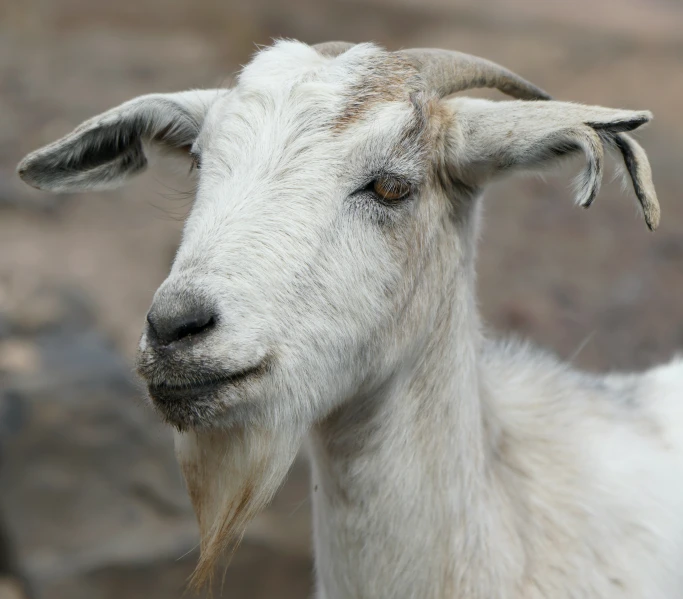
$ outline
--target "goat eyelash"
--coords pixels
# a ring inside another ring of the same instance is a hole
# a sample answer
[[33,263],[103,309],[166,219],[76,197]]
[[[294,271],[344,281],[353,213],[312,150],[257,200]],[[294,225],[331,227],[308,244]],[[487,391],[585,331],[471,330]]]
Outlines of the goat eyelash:
[[375,200],[387,205],[395,205],[404,201],[410,197],[413,192],[413,185],[402,177],[384,173],[381,173],[374,176],[362,187],[357,190],[354,194],[370,194]]
[[190,172],[194,171],[195,170],[201,170],[201,160],[199,154],[195,152],[190,152],[191,162],[190,168]]
[[[416,190],[415,184],[400,176],[381,172],[374,175],[365,183],[349,195],[348,206],[352,213],[381,227],[397,226],[402,222],[407,210],[413,205],[411,201]],[[400,192],[389,197],[390,192],[400,190]]]

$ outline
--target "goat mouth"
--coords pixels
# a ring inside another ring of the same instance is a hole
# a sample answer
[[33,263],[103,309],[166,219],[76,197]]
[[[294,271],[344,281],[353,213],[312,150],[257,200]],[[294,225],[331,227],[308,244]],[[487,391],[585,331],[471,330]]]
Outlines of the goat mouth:
[[163,407],[175,404],[202,401],[208,401],[215,398],[220,392],[228,387],[239,386],[263,374],[268,369],[265,361],[256,365],[228,373],[224,373],[209,377],[202,378],[188,383],[177,384],[171,381],[163,381],[159,383],[149,383],[148,392],[153,402],[163,409]]

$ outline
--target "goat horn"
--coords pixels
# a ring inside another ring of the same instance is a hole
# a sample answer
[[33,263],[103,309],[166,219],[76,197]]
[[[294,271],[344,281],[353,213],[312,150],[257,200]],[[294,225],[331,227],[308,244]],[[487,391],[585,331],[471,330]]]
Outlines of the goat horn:
[[425,48],[402,50],[397,53],[409,59],[420,71],[428,89],[436,91],[442,97],[464,90],[478,88],[494,88],[515,98],[526,100],[550,100],[551,96],[541,89],[500,65],[482,58],[455,51]]
[[[435,49],[410,49],[397,52],[407,58],[418,68],[425,82],[427,89],[434,90],[442,97],[461,91],[476,88],[494,88],[515,98],[526,100],[552,100],[551,96],[541,89],[509,70],[493,62],[474,56],[454,51]],[[633,183],[634,189],[643,211],[647,225],[652,230],[657,228],[660,218],[660,209],[652,182],[650,167],[643,150],[627,133],[615,133],[613,142],[622,153]]]
[[[547,100],[552,99],[546,92],[507,69],[490,61],[460,52],[427,48],[398,51],[398,54],[407,58],[419,69],[429,89],[434,89],[442,96],[473,88],[495,88],[513,97],[528,100]],[[348,42],[330,41],[311,46],[324,56],[335,57],[356,45]]]
[[356,44],[340,41],[331,41],[313,45],[312,47],[321,54],[328,57],[333,58],[343,53],[353,47]]

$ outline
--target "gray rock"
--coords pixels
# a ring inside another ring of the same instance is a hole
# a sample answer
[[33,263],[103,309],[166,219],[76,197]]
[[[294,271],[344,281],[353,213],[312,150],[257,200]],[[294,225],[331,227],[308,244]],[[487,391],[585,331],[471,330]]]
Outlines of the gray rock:
[[0,446],[3,458],[0,473],[1,503],[27,573],[46,597],[50,588],[61,580],[74,580],[85,573],[120,564],[149,563],[159,559],[173,560],[196,545],[196,525],[173,454],[170,433],[160,425],[151,410],[145,408],[128,366],[107,341],[88,324],[92,321],[84,302],[62,297],[63,308],[58,322],[45,322],[40,328],[29,327],[32,335],[18,335],[13,338],[33,347],[40,363],[33,369],[5,372],[0,385]]
[[[3,317],[9,332],[0,342],[0,459],[0,505],[16,548],[6,542],[6,555],[17,554],[40,599],[181,598],[196,559],[197,527],[173,453],[171,435],[141,398],[145,395],[132,376],[131,369],[109,341],[98,332],[87,300],[73,290],[40,289],[30,293]],[[298,463],[287,486],[267,513],[257,521],[234,559],[224,581],[225,594],[235,599],[259,597],[300,598],[309,596],[311,563],[308,542],[308,506],[298,509],[307,493],[307,470]],[[221,586],[218,582],[213,596],[221,596]]]

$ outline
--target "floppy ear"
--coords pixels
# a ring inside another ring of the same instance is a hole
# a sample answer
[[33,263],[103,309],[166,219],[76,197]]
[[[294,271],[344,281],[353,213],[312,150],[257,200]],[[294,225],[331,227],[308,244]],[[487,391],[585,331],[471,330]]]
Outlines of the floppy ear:
[[19,176],[27,183],[39,189],[61,192],[81,191],[91,189],[109,189],[121,185],[132,176],[143,171],[147,165],[143,144],[148,142],[158,144],[168,149],[188,150],[198,135],[208,109],[214,100],[227,90],[201,90],[167,94],[153,94],[138,97],[85,122],[67,136],[28,155],[18,166]]
[[652,117],[651,112],[622,110],[552,101],[520,101],[498,102],[468,98],[457,98],[447,102],[452,117],[447,135],[446,161],[451,175],[468,186],[479,187],[487,181],[505,174],[520,171],[537,171],[549,166],[561,158],[582,150],[588,161],[578,180],[576,202],[583,207],[589,207],[599,191],[602,179],[604,146],[619,150],[632,180],[635,193],[642,207],[646,222],[650,229],[655,229],[659,222],[660,212],[647,157],[641,146],[623,132],[635,129],[648,122]]

